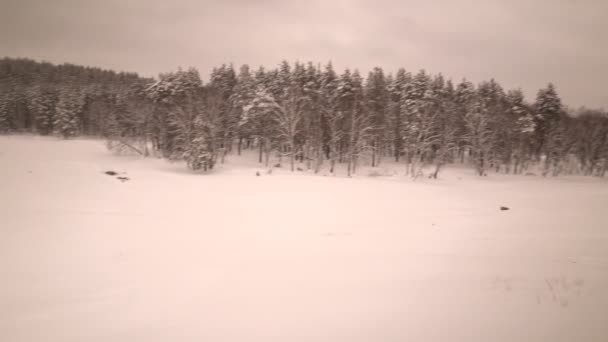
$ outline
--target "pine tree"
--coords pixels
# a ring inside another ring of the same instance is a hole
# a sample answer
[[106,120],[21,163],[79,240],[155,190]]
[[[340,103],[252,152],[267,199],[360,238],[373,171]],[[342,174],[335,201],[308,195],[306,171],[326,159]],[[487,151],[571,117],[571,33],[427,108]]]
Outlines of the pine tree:
[[189,168],[196,171],[202,169],[206,171],[213,168],[215,161],[213,153],[214,148],[213,145],[213,137],[211,133],[211,128],[208,121],[204,117],[203,115],[197,115],[194,121],[194,133],[193,137],[185,149],[184,158],[187,162]]
[[465,119],[467,115],[473,108],[474,102],[476,98],[475,90],[475,86],[470,82],[465,79],[463,79],[456,87],[454,95],[454,102],[455,108],[457,132],[456,131],[458,149],[457,156],[460,160],[461,164],[465,162],[465,157],[470,153],[470,149],[468,145],[467,136],[468,129],[467,128]]
[[146,96],[144,84],[134,84],[122,93],[113,97],[114,104],[107,110],[106,114],[107,118],[104,127],[104,135],[108,140],[108,147],[112,150],[119,153],[128,152],[130,153],[135,152],[146,157],[150,154],[149,147],[153,130],[152,129],[152,121],[153,107],[150,99]]
[[493,127],[495,127],[491,111],[493,100],[493,92],[492,87],[488,82],[483,82],[478,88],[474,96],[468,104],[464,120],[467,130],[464,139],[466,143],[475,168],[480,176],[486,175],[486,171],[490,164],[495,138]]
[[550,130],[552,129],[559,119],[561,108],[561,100],[554,87],[550,82],[547,87],[547,88],[538,90],[536,101],[534,105],[535,114],[534,118],[536,127],[537,149],[538,153],[542,152]]
[[431,146],[431,153],[435,166],[435,170],[431,176],[436,179],[440,171],[444,165],[452,161],[454,153],[458,147],[458,140],[457,107],[455,101],[455,90],[451,81],[444,82],[442,75],[438,75],[433,82],[435,97],[434,113],[430,114],[434,116],[433,122],[434,126],[433,133],[428,142]]
[[46,135],[53,132],[53,125],[58,97],[55,91],[50,88],[46,88],[40,89],[40,88],[32,94],[31,100],[31,106],[35,116],[35,124],[37,132],[42,135]]
[[218,95],[218,108],[221,119],[220,127],[218,127],[218,134],[222,137],[220,143],[221,147],[221,162],[224,161],[225,154],[232,149],[232,142],[236,134],[236,129],[238,124],[240,112],[233,110],[230,100],[234,93],[234,89],[237,84],[237,79],[236,74],[232,65],[228,66],[222,65],[219,69],[215,69],[211,74],[211,79],[208,86],[216,89],[215,93]]
[[274,96],[269,92],[264,84],[264,73],[258,71],[256,79],[256,90],[251,100],[243,109],[243,115],[241,119],[240,126],[250,131],[252,135],[256,137],[258,141],[259,153],[259,162],[262,163],[264,155],[265,165],[269,166],[269,157],[272,150],[272,145],[273,141],[276,136],[277,128],[276,114],[279,109],[279,106]]
[[295,168],[295,159],[297,151],[297,144],[296,140],[302,131],[302,119],[310,103],[310,99],[305,92],[296,78],[284,73],[282,82],[289,82],[285,87],[281,95],[278,99],[277,106],[277,110],[273,112],[276,121],[277,129],[277,133],[280,140],[285,145],[290,157],[290,167],[293,172]]
[[8,133],[10,129],[10,96],[6,93],[1,93],[0,96],[0,133]]
[[[330,161],[330,172],[333,173],[339,157],[339,145],[344,136],[343,126],[342,124],[343,114],[338,107],[339,103],[337,93],[339,82],[338,77],[331,63],[328,63],[321,75],[320,95],[319,99],[322,112],[322,122],[324,149],[324,154]],[[321,167],[321,160],[317,160],[316,172]]]
[[489,168],[493,168],[499,172],[501,164],[505,161],[508,162],[508,158],[510,151],[507,145],[508,126],[506,113],[507,109],[506,97],[502,88],[493,78],[489,81],[483,82],[478,86],[478,97],[482,114],[487,120],[489,135],[485,141],[484,155],[483,157],[487,163]]
[[233,89],[233,92],[229,100],[230,102],[231,112],[235,121],[234,128],[235,134],[238,138],[238,147],[237,152],[240,156],[242,148],[243,140],[248,139],[252,134],[245,129],[240,124],[243,117],[243,108],[253,99],[255,88],[255,83],[252,75],[251,74],[249,66],[245,64],[241,67],[238,75],[236,84]]
[[403,131],[404,142],[408,164],[407,173],[414,177],[418,176],[425,162],[425,155],[429,146],[427,143],[432,133],[433,125],[432,107],[434,99],[434,94],[431,88],[431,79],[424,70],[420,70],[412,80],[411,84],[405,89],[402,99],[402,104],[403,116],[405,123]]
[[559,162],[558,158],[561,154],[561,150],[563,139],[563,128],[560,124],[560,118],[562,114],[561,100],[554,87],[550,82],[546,88],[539,90],[534,107],[536,113],[535,117],[537,146],[537,153],[543,153],[545,158],[544,175],[548,174],[550,167],[556,168]]
[[58,66],[21,59],[0,58],[0,132],[19,131],[47,134],[53,132],[68,138],[79,134],[102,135],[108,139],[112,149],[148,154],[148,145],[166,158],[184,160],[191,169],[209,169],[228,152],[238,137],[239,149],[253,145],[260,148],[260,163],[265,153],[267,166],[271,152],[277,151],[280,158],[289,154],[293,170],[298,159],[317,172],[326,158],[330,160],[330,171],[334,172],[338,163],[347,163],[347,175],[355,173],[358,163],[365,161],[376,167],[383,157],[389,155],[397,161],[405,159],[408,171],[416,177],[426,165],[435,164],[435,178],[443,165],[457,160],[473,164],[480,175],[489,170],[523,173],[531,163],[542,161],[544,175],[579,172],[589,175],[604,175],[608,168],[608,118],[605,111],[581,109],[577,117],[563,105],[552,83],[539,91],[533,105],[527,104],[520,89],[505,93],[495,80],[480,83],[478,87],[465,80],[455,87],[440,74],[432,75],[422,71],[413,76],[401,69],[393,76],[376,67],[363,83],[359,74],[348,70],[338,75],[330,63],[323,69],[320,65],[283,62],[275,68],[267,71],[262,68],[253,74],[245,64],[237,75],[231,66],[223,65],[213,70],[208,84],[203,84],[196,69],[161,74],[157,80],[143,79],[136,75],[67,64]]
[[370,124],[369,117],[365,112],[365,103],[363,86],[363,82],[362,78],[356,69],[351,76],[351,86],[350,95],[348,99],[350,103],[347,109],[348,143],[348,157],[347,174],[349,177],[356,172],[358,160],[365,150],[366,144],[369,139],[374,127]]
[[80,131],[80,123],[79,116],[83,108],[84,102],[82,94],[77,90],[73,88],[66,88],[61,91],[57,104],[55,118],[53,125],[55,132],[65,138],[75,137]]
[[372,134],[371,148],[372,154],[372,167],[378,166],[384,153],[386,145],[386,126],[388,107],[388,103],[389,95],[387,87],[387,83],[382,68],[376,67],[368,76],[365,87],[366,101],[366,107],[369,112],[371,125],[374,127]]
[[159,81],[147,88],[147,93],[151,100],[157,104],[159,113],[156,120],[160,137],[158,137],[160,147],[164,156],[170,159],[182,159],[186,148],[190,143],[193,138],[194,130],[194,119],[199,112],[202,104],[201,92],[202,90],[202,82],[197,69],[191,68],[185,71],[179,69],[176,73],[161,74]]
[[298,75],[297,79],[301,86],[305,95],[308,99],[308,105],[305,109],[306,114],[304,115],[302,125],[304,145],[301,157],[306,163],[307,169],[313,169],[313,161],[317,161],[314,168],[318,173],[320,164],[323,158],[323,129],[322,120],[323,116],[321,104],[321,74],[319,69],[309,62],[304,69]]
[[596,175],[601,176],[605,171],[608,159],[608,114],[602,112],[597,110],[582,109],[576,118],[570,137],[574,142],[573,151],[577,156],[580,163],[581,172],[585,175]]
[[404,151],[404,144],[403,128],[404,122],[402,104],[402,99],[406,90],[406,88],[411,82],[411,74],[405,71],[402,67],[398,71],[393,81],[388,85],[389,97],[389,102],[388,106],[389,114],[388,119],[389,121],[388,126],[392,128],[392,140],[394,157],[396,162],[399,162],[401,155]]
[[524,95],[520,89],[516,89],[508,92],[507,96],[508,110],[508,122],[512,130],[510,137],[505,138],[513,145],[511,158],[513,165],[513,174],[521,173],[527,166],[532,154],[532,139],[535,129],[534,117],[524,101]]

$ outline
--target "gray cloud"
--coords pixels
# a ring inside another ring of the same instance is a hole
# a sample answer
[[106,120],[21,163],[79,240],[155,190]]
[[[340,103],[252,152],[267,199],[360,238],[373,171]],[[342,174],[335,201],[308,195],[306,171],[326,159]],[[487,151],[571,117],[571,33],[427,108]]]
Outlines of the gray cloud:
[[187,1],[128,1],[10,0],[2,4],[0,15],[0,47],[2,55],[40,59],[58,63],[70,62],[138,72],[148,77],[183,66],[197,66],[205,76],[212,67],[227,63],[274,66],[283,59],[322,62],[332,60],[337,68],[359,68],[363,73],[377,65],[394,72],[400,66],[412,71],[423,68],[434,73],[440,72],[456,81],[464,77],[476,82],[494,77],[507,88],[522,87],[531,101],[536,91],[550,81],[556,83],[565,103],[575,107],[580,105],[608,107],[608,92],[605,85],[608,74],[608,45],[603,37],[608,31],[608,2],[601,0],[578,1],[556,0],[519,1],[515,0],[493,1],[336,0],[330,1],[229,0]]

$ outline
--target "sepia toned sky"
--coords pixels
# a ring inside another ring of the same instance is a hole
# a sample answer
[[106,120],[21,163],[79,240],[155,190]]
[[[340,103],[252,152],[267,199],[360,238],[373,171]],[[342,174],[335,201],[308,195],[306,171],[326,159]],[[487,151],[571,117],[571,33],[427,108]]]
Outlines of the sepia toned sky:
[[465,77],[474,82],[494,78],[506,88],[521,87],[532,101],[537,90],[548,82],[554,82],[564,102],[571,106],[608,107],[608,0],[483,0],[474,1],[372,0],[189,0],[185,1],[133,0],[0,0],[0,56],[25,57],[57,63],[67,62],[137,72],[145,76],[152,76],[181,67],[196,66],[205,79],[212,67],[225,63],[274,66],[284,59],[325,63],[331,59],[337,69],[356,68],[365,73],[375,66],[382,66],[387,72],[402,67],[414,72],[422,68],[432,73],[442,73],[456,82]]

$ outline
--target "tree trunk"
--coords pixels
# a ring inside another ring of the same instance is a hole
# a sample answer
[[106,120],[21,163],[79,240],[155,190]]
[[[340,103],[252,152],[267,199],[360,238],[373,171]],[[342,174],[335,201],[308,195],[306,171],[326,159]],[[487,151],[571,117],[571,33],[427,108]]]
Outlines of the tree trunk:
[[315,164],[315,168],[314,172],[317,173],[319,172],[322,164],[323,158],[323,152],[321,148],[319,147],[317,147],[316,153]]
[[382,144],[379,142],[377,142],[376,145],[378,150],[376,162],[376,167],[377,167],[381,164],[383,153],[384,155],[384,144]]
[[310,170],[311,168],[311,147],[309,142],[307,142],[306,145],[305,150],[305,154],[306,166],[307,170]]
[[271,152],[271,146],[270,142],[268,138],[266,138],[264,142],[265,148],[265,166],[268,167],[269,165],[269,160]]
[[347,177],[351,177],[352,158],[350,157],[352,156],[349,156],[347,164]]
[[432,176],[435,180],[436,178],[437,180],[438,174],[442,165],[440,164],[442,163],[437,163],[436,166],[435,170]]
[[261,140],[259,142],[259,163],[261,164],[263,161],[263,144]]
[[372,157],[371,166],[374,167],[375,167],[376,155],[376,150],[374,145],[376,144],[373,144],[372,149]]
[[295,155],[296,151],[295,146],[295,141],[294,137],[291,137],[289,144],[290,144],[290,165],[292,173],[294,170],[295,172],[295,160],[296,156]]

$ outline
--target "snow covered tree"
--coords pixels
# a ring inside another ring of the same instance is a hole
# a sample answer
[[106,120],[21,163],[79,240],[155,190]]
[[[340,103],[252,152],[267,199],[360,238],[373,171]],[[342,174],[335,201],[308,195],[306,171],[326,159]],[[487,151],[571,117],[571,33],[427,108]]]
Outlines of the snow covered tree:
[[352,127],[348,123],[353,116],[354,94],[355,88],[353,76],[348,68],[339,77],[335,91],[336,112],[335,121],[331,122],[332,125],[339,126],[332,129],[340,134],[335,136],[336,140],[331,142],[338,154],[334,154],[331,163],[330,171],[334,171],[336,161],[336,157],[346,154],[349,162],[348,174],[350,175],[350,170],[352,162],[353,156],[351,156],[353,142],[351,141],[353,132],[351,132]]
[[483,82],[478,86],[478,96],[482,106],[481,107],[488,119],[489,125],[489,129],[491,133],[490,138],[487,142],[489,149],[485,155],[486,161],[491,168],[498,172],[501,166],[504,162],[509,162],[510,153],[509,139],[509,126],[510,121],[507,116],[508,106],[505,93],[501,86],[493,79],[489,81]]
[[457,138],[457,156],[462,164],[465,162],[465,158],[470,154],[470,150],[468,144],[467,134],[468,130],[465,119],[467,115],[472,108],[473,104],[476,99],[476,93],[475,86],[464,78],[456,87],[454,94],[455,113],[456,117],[455,121],[457,132],[456,134]]
[[225,142],[224,130],[222,112],[225,99],[223,92],[215,87],[205,87],[201,89],[199,100],[196,104],[197,115],[196,113],[193,124],[193,130],[183,155],[189,168],[193,170],[201,170],[206,171],[212,169],[216,163],[218,158],[218,154],[225,153],[218,148]]
[[256,137],[258,141],[259,153],[259,162],[261,163],[264,155],[265,165],[268,166],[273,141],[276,136],[277,129],[276,114],[279,110],[279,106],[273,95],[269,92],[260,78],[261,74],[258,74],[257,88],[251,100],[243,109],[243,115],[240,122],[241,127],[250,131],[252,135]]
[[573,130],[570,138],[574,141],[575,145],[572,152],[576,154],[580,163],[581,172],[585,175],[594,175],[601,176],[605,173],[608,166],[608,114],[598,110],[582,109],[576,118],[576,120],[573,124]]
[[237,84],[237,79],[236,74],[232,65],[229,66],[223,65],[221,67],[213,70],[211,74],[211,78],[208,87],[212,87],[216,89],[215,96],[218,96],[218,108],[221,119],[221,123],[218,128],[221,139],[219,148],[221,149],[221,162],[223,162],[225,154],[232,149],[232,143],[236,135],[236,130],[239,120],[240,112],[232,109],[231,102],[231,98],[234,93],[234,89]]
[[206,132],[208,128],[205,121],[202,116],[197,116],[194,121],[194,135],[185,150],[184,157],[187,162],[188,167],[193,170],[198,170],[202,169],[205,171],[214,167],[214,159],[211,151],[213,150],[212,145],[213,144],[212,140]]
[[365,85],[366,107],[370,116],[370,122],[373,127],[371,146],[372,156],[372,167],[378,166],[381,162],[381,158],[385,151],[386,143],[386,130],[389,94],[386,79],[383,70],[376,66],[369,74]]
[[123,87],[127,87],[134,82],[140,82],[144,80],[132,73],[122,73],[91,67],[78,66],[70,64],[55,65],[45,62],[41,63],[26,59],[1,58],[0,63],[0,93],[6,93],[10,94],[9,122],[11,130],[29,132],[37,132],[41,134],[48,134],[56,129],[53,125],[55,118],[51,113],[53,107],[57,105],[59,94],[70,89],[77,89],[82,96],[84,104],[78,114],[78,134],[97,135],[101,133],[102,125],[98,125],[100,118],[94,118],[89,101],[95,92],[100,89],[109,94],[121,93]]
[[[344,136],[342,121],[344,112],[339,111],[338,107],[339,103],[337,93],[339,83],[338,76],[334,70],[332,64],[328,62],[321,76],[320,95],[319,100],[322,113],[322,127],[324,131],[324,150],[326,156],[330,161],[330,171],[332,174],[335,170],[335,165],[338,161],[340,144]],[[318,161],[317,169],[320,167],[320,161]]]
[[431,86],[431,78],[424,70],[420,70],[414,77],[410,85],[405,91],[402,98],[404,114],[405,124],[403,135],[405,136],[404,142],[408,164],[407,173],[415,177],[419,176],[424,166],[429,160],[432,145],[437,137],[434,131],[435,125],[435,113],[434,108],[436,101],[436,94]]
[[396,162],[399,162],[401,155],[404,151],[403,143],[404,143],[403,129],[404,122],[402,106],[402,98],[407,86],[411,83],[411,74],[405,71],[402,67],[398,71],[394,79],[388,85],[389,98],[388,109],[388,125],[391,129],[390,134],[392,142],[392,146],[394,157]]
[[79,118],[84,105],[84,97],[79,90],[71,87],[63,89],[60,93],[57,104],[55,118],[53,124],[55,132],[65,138],[73,137],[79,134],[80,130],[80,122]]
[[343,99],[346,103],[345,111],[347,120],[348,152],[347,176],[350,176],[356,172],[359,157],[365,152],[367,142],[370,138],[373,128],[369,121],[369,117],[365,112],[365,102],[362,77],[356,69],[350,79],[350,90],[347,92],[343,90]]
[[473,162],[474,167],[480,176],[486,175],[486,171],[489,166],[495,141],[495,137],[493,129],[494,125],[493,117],[491,115],[491,110],[494,96],[492,86],[484,82],[479,86],[477,91],[468,104],[464,120],[467,130],[464,137]]
[[535,129],[535,123],[534,118],[530,110],[524,101],[524,95],[520,89],[516,89],[508,92],[506,100],[508,104],[507,116],[508,120],[506,124],[510,126],[511,134],[505,138],[511,146],[511,160],[513,167],[513,173],[517,174],[525,170],[531,158],[532,152],[533,136]]
[[608,144],[605,111],[581,110],[578,116],[561,104],[561,100],[552,84],[539,91],[533,105],[527,104],[520,89],[505,93],[495,80],[480,83],[478,88],[466,80],[455,86],[440,74],[434,75],[421,71],[413,76],[401,68],[394,74],[385,74],[381,68],[374,68],[363,83],[358,73],[347,70],[338,76],[329,62],[323,69],[319,64],[281,62],[276,68],[268,70],[261,68],[254,73],[244,64],[237,75],[232,66],[222,65],[212,70],[209,83],[204,85],[196,69],[160,74],[157,80],[140,78],[136,75],[67,64],[58,66],[21,59],[0,58],[0,132],[18,131],[45,134],[54,132],[67,138],[80,134],[106,137],[113,150],[147,154],[156,152],[166,158],[185,160],[191,169],[209,169],[231,151],[236,138],[239,154],[242,148],[260,148],[259,161],[268,165],[271,152],[278,152],[280,165],[282,156],[289,156],[292,171],[298,160],[318,173],[324,161],[329,160],[329,171],[333,173],[339,163],[346,163],[348,176],[353,174],[361,162],[377,166],[385,155],[405,161],[407,173],[417,177],[426,166],[435,165],[434,177],[446,164],[456,162],[472,164],[480,175],[490,169],[521,174],[536,162],[543,167],[544,175],[579,172],[589,175],[605,174],[608,163]]
[[428,140],[432,150],[431,155],[435,165],[435,169],[431,176],[436,179],[440,171],[444,165],[452,161],[454,154],[458,147],[458,140],[457,107],[454,95],[455,91],[451,81],[445,82],[442,75],[437,75],[433,82],[432,87],[435,94],[435,102],[433,106],[433,111],[430,115],[434,116],[433,129],[433,133]]
[[277,125],[277,133],[280,140],[286,145],[290,158],[290,166],[292,172],[295,168],[296,144],[296,137],[302,131],[301,122],[306,110],[310,103],[310,99],[294,78],[286,87],[280,96],[277,105],[277,110],[273,112]]
[[5,93],[0,93],[0,133],[5,133],[9,132],[10,128],[10,109],[11,103],[9,94]]
[[563,128],[560,124],[560,120],[562,113],[561,99],[557,93],[553,84],[549,83],[547,88],[539,90],[534,106],[535,114],[537,149],[537,153],[544,154],[545,161],[543,174],[548,175],[550,167],[556,168],[559,162],[559,158],[562,153],[563,139]]
[[305,114],[302,121],[303,150],[301,155],[302,161],[305,161],[307,169],[312,169],[314,164],[314,171],[318,172],[323,160],[324,131],[323,126],[323,119],[324,115],[321,100],[323,97],[321,90],[321,73],[319,69],[309,62],[303,71],[298,72],[296,80],[300,85],[305,95],[308,99],[308,105],[305,109]]
[[232,95],[229,100],[233,117],[236,121],[236,123],[233,128],[238,139],[238,147],[237,151],[240,156],[243,145],[243,140],[248,138],[251,134],[239,124],[243,117],[243,108],[253,99],[255,92],[255,84],[253,76],[248,65],[242,65],[237,78],[237,82],[233,89]]
[[549,83],[547,87],[538,91],[534,108],[535,113],[534,117],[535,121],[535,130],[537,142],[537,153],[543,152],[544,146],[545,143],[549,134],[549,131],[553,129],[560,117],[561,107],[561,100],[553,84]]
[[105,136],[108,140],[108,148],[118,153],[133,152],[145,156],[150,155],[149,144],[151,142],[152,128],[152,120],[153,108],[151,100],[147,97],[146,92],[145,85],[141,84],[134,84],[123,93],[115,96],[113,106],[108,109],[108,117],[104,133]]
[[155,132],[160,135],[160,141],[164,156],[169,159],[186,160],[188,167],[194,170],[202,169],[207,170],[213,168],[220,148],[224,141],[224,123],[222,114],[226,113],[226,98],[222,88],[217,86],[203,86],[197,69],[191,68],[185,71],[179,69],[176,73],[162,74],[160,80],[147,88],[147,94],[157,105],[159,110],[153,118],[156,125],[161,128]]
[[176,73],[161,74],[159,80],[147,88],[147,93],[151,100],[158,105],[157,111],[154,119],[158,128],[155,133],[158,146],[165,157],[171,159],[182,159],[186,146],[190,143],[194,129],[194,119],[201,103],[200,94],[202,83],[198,72],[195,68],[191,68],[185,71],[179,69]]
[[53,132],[53,124],[56,110],[56,106],[58,99],[57,93],[52,88],[48,87],[43,88],[38,86],[31,94],[30,105],[31,103],[31,109],[34,114],[35,120],[35,126],[38,133],[42,135],[46,135]]

